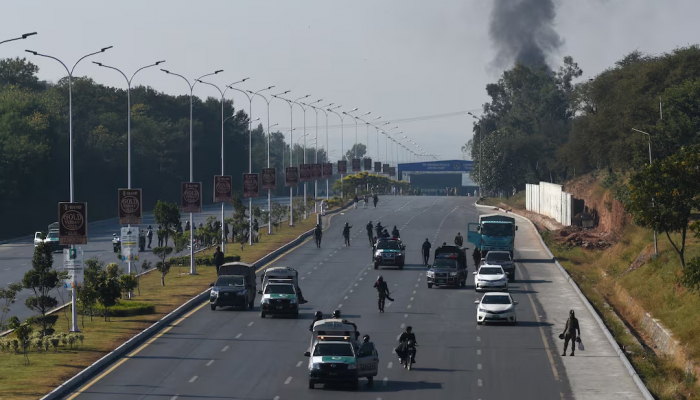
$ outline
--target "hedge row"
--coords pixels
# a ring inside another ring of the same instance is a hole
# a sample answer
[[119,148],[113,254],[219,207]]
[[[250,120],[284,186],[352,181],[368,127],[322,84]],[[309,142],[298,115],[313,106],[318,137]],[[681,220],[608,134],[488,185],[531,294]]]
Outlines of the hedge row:
[[[155,313],[155,305],[140,302],[130,301],[123,301],[116,305],[109,308],[109,317],[122,317],[151,314]],[[92,311],[92,316],[104,316],[105,312],[105,308],[98,304]],[[89,310],[87,310],[83,307],[79,306],[77,310],[78,314],[85,315],[89,315]]]
[[[209,256],[195,256],[195,265],[202,265],[213,266],[213,255]],[[174,265],[190,265],[190,257],[188,254],[187,256],[172,257],[168,260]],[[224,256],[224,263],[233,262],[237,262],[241,260],[240,256]]]

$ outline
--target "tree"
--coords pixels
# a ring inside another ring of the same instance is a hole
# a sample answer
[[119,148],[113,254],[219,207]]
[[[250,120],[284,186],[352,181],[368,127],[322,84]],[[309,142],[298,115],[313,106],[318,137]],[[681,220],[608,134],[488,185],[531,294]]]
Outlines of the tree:
[[277,202],[272,202],[270,216],[273,227],[279,228],[281,222],[288,212],[288,207],[284,206]]
[[164,278],[169,272],[171,265],[167,258],[172,252],[174,248],[165,246],[163,247],[155,247],[153,250],[154,255],[156,255],[161,261],[157,262],[156,268],[161,274],[161,285],[165,287]]
[[15,303],[17,294],[22,290],[22,284],[18,283],[9,283],[7,288],[0,288],[0,331],[8,330],[6,319],[9,314],[11,305]]
[[42,326],[42,336],[50,334],[49,330],[52,330],[50,322],[46,317],[48,311],[56,307],[59,302],[49,293],[59,284],[58,273],[52,268],[53,262],[52,249],[49,243],[40,243],[35,249],[32,261],[32,269],[26,272],[22,281],[24,288],[32,291],[34,295],[28,298],[25,303],[28,308],[42,315],[39,320]]
[[131,293],[137,286],[137,279],[135,275],[131,274],[126,274],[119,276],[119,282],[122,292],[122,298],[125,298],[124,294]]
[[78,298],[79,304],[82,309],[82,324],[84,328],[84,317],[86,313],[89,313],[90,321],[92,321],[94,309],[95,306],[99,297],[99,281],[101,277],[102,268],[105,264],[96,258],[91,258],[85,261],[83,285],[78,289]]
[[[656,161],[632,175],[629,184],[629,192],[622,201],[626,211],[630,212],[638,225],[656,230],[665,234],[680,258],[681,266],[685,269],[685,252],[686,238],[691,214],[694,209],[700,209],[700,145],[683,149],[679,152],[665,159]],[[669,235],[674,232],[680,233],[680,240],[675,240]]]
[[169,203],[164,201],[158,200],[154,209],[154,216],[157,224],[162,225],[165,240],[163,244],[167,246],[169,236],[176,226],[179,226],[180,222],[180,211],[176,203]]
[[14,85],[32,90],[37,90],[43,88],[44,86],[38,79],[36,75],[39,70],[38,66],[26,60],[26,58],[20,58],[18,57],[14,59],[9,58],[0,60],[0,86],[9,85]]
[[109,308],[112,307],[118,303],[122,293],[118,277],[111,275],[105,269],[100,272],[97,288],[98,299],[104,308],[104,315],[105,321],[109,321]]
[[[360,159],[364,158],[366,151],[367,148],[365,144],[359,143],[355,143],[346,153],[346,159],[351,160],[355,158],[359,158]],[[356,154],[355,150],[357,150]]]
[[25,366],[30,364],[28,357],[27,350],[30,345],[30,336],[32,332],[32,321],[30,317],[25,323],[21,323],[17,317],[12,317],[9,324],[11,329],[13,329],[23,351],[25,362]]

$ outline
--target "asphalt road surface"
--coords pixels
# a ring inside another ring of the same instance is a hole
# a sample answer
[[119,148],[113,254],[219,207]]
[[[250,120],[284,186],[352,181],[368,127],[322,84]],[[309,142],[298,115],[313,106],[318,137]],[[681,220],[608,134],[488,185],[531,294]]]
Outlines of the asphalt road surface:
[[[34,250],[33,238],[27,238],[0,245],[0,287],[12,282],[20,282],[26,272],[30,269]],[[79,246],[83,248],[85,259],[96,257],[106,263],[117,262],[127,270],[127,265],[118,260],[112,248],[112,237],[114,233],[120,234],[120,226],[115,218],[88,224],[88,244]],[[11,306],[10,316],[16,316],[22,320],[35,314],[25,306],[25,300],[33,294],[25,289],[18,296],[15,304]],[[210,205],[203,208],[203,213],[194,215],[194,223],[198,226],[200,222],[206,222],[206,218],[212,214],[220,218],[221,210],[221,205]],[[149,224],[153,227],[154,233],[152,247],[157,246],[156,224],[152,213],[146,213],[140,226],[146,229]],[[51,293],[59,300],[59,304],[70,301],[70,291],[58,289]],[[143,260],[148,260],[155,263],[158,259],[147,249],[147,251],[140,254],[140,259],[134,266],[140,272],[140,265]],[[54,268],[62,268],[63,254],[57,251],[54,255]],[[267,197],[255,199],[254,205],[267,206]],[[289,197],[282,197],[272,199],[282,204],[289,204]],[[227,204],[226,213],[229,218],[233,212],[232,205]],[[189,220],[189,214],[183,214],[183,227],[185,220]],[[47,227],[37,227],[37,231],[45,231]],[[59,331],[63,328],[58,326]]]
[[[99,379],[91,382],[69,398],[90,399],[372,399],[499,399],[559,400],[571,397],[569,384],[559,356],[552,359],[546,347],[554,348],[554,343],[547,343],[551,328],[538,322],[538,317],[545,319],[536,297],[519,270],[510,291],[518,304],[518,326],[476,326],[474,300],[481,297],[473,291],[473,265],[469,259],[469,280],[466,288],[427,288],[420,252],[420,244],[428,237],[433,246],[452,241],[458,230],[466,237],[467,222],[477,220],[473,197],[398,197],[382,196],[377,209],[351,209],[332,218],[330,229],[325,230],[320,250],[310,240],[276,261],[273,265],[295,267],[300,273],[300,285],[307,300],[298,319],[259,317],[257,298],[255,312],[220,309],[213,311],[205,304]],[[369,334],[380,355],[379,373],[372,388],[363,379],[358,392],[342,386],[319,386],[314,390],[308,389],[308,358],[304,357],[310,338],[309,325],[316,309],[328,314],[339,308],[344,317],[354,321],[362,335]],[[407,247],[407,265],[402,271],[388,266],[376,272],[370,264],[370,249],[364,227],[369,219],[391,228],[396,224]],[[406,325],[412,325],[419,345],[414,370],[402,369],[393,349]],[[378,313],[374,282],[380,273],[388,283],[395,302],[387,301],[385,314]],[[343,247],[341,233],[345,221],[353,225],[351,247]]]

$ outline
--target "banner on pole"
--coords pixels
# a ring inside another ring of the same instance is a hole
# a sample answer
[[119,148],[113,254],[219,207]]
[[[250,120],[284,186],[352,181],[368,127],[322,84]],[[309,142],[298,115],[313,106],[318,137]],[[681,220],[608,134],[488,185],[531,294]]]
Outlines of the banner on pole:
[[138,246],[139,234],[139,227],[121,227],[121,262],[131,262],[139,260],[139,250]]
[[353,159],[352,160],[352,170],[353,172],[357,172],[361,171],[361,159],[355,158]]
[[229,203],[232,201],[232,176],[228,175],[224,176],[216,175],[214,177],[214,186],[213,203],[220,203],[222,202]]
[[389,167],[389,174],[391,177],[395,177],[396,173],[396,167]]
[[346,174],[347,172],[347,161],[343,161],[338,161],[338,173],[341,174]]
[[364,161],[364,170],[367,171],[371,172],[372,170],[372,159],[370,158],[365,158]]
[[73,249],[64,249],[63,252],[64,257],[63,268],[67,273],[63,282],[63,289],[74,289],[82,286],[84,278],[84,254],[82,248],[75,248]]
[[257,173],[252,173],[248,174],[243,174],[243,180],[244,198],[250,198],[259,196],[259,178]]
[[262,168],[262,180],[261,189],[276,189],[276,172],[275,168]]
[[325,178],[331,178],[333,175],[333,164],[331,163],[325,163],[321,165],[323,169],[322,172],[322,177]]
[[311,165],[312,164],[300,164],[299,171],[299,180],[302,182],[306,182],[311,181],[312,176]]
[[296,187],[298,184],[298,168],[296,167],[286,167],[285,170],[285,186],[288,187]]
[[118,216],[119,224],[125,225],[128,224],[142,224],[142,189],[126,189],[122,188],[118,190]]
[[202,182],[181,182],[181,212],[186,213],[202,213]]
[[319,164],[312,164],[312,178],[315,180],[321,179],[322,177],[322,164],[318,163]]
[[382,163],[380,162],[374,162],[374,172],[377,173],[381,173],[382,171]]
[[59,244],[64,245],[87,244],[87,203],[79,203],[59,202],[59,213],[58,217],[59,225]]
[[389,164],[383,164],[383,168],[382,172],[386,174],[390,173],[389,172]]

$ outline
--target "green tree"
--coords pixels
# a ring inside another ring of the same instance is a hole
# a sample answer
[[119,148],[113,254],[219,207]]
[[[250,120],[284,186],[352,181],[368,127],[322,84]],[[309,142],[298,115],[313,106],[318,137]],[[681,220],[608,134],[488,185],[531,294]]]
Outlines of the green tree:
[[22,284],[18,283],[9,283],[6,288],[0,288],[0,331],[8,330],[7,322],[7,318],[10,311],[10,307],[15,303],[17,294],[22,290]]
[[[631,177],[629,185],[629,192],[623,200],[624,208],[632,214],[636,223],[641,226],[653,229],[665,234],[680,258],[682,268],[686,267],[685,257],[686,243],[686,238],[692,211],[700,208],[700,146],[694,146],[682,150],[677,153],[662,160],[658,160],[636,172]],[[670,234],[675,232],[680,233],[680,239],[674,240]]]
[[158,200],[154,209],[154,216],[157,224],[162,226],[164,233],[164,245],[167,245],[169,236],[180,223],[180,211],[176,203],[169,203],[164,201]]
[[83,285],[78,289],[78,297],[79,305],[82,309],[82,324],[84,328],[84,316],[88,312],[91,322],[93,317],[94,309],[99,297],[99,287],[102,269],[104,263],[95,258],[91,258],[85,261]]
[[[363,159],[366,154],[367,146],[364,144],[360,143],[356,143],[345,153],[346,159],[351,160],[355,158]],[[350,169],[352,165],[348,165],[348,169]],[[354,151],[357,150],[357,152]]]
[[30,336],[32,332],[32,322],[31,318],[24,323],[20,323],[16,317],[11,317],[9,325],[10,325],[10,329],[14,329],[14,333],[18,340],[23,351],[25,365],[29,365],[30,363],[28,356],[27,351],[31,343]]
[[101,270],[97,287],[98,300],[104,308],[104,315],[105,321],[109,321],[109,309],[118,303],[122,293],[118,277],[110,275],[106,270]]
[[126,294],[131,293],[137,286],[137,279],[135,275],[131,274],[124,274],[119,277],[119,282],[122,292],[122,298],[124,298]]
[[40,322],[42,326],[42,335],[50,334],[49,330],[52,326],[47,326],[49,322],[46,316],[49,311],[57,306],[58,302],[50,293],[59,284],[58,273],[52,268],[53,262],[52,249],[50,245],[46,243],[40,243],[35,249],[32,261],[32,269],[26,272],[22,281],[23,287],[32,291],[34,295],[28,298],[25,303],[28,308],[40,314]]
[[171,265],[170,261],[167,260],[167,258],[173,251],[173,247],[162,246],[164,247],[155,247],[153,250],[154,255],[155,255],[161,260],[156,264],[156,268],[161,274],[161,285],[165,286],[164,280],[166,275],[169,273]]
[[13,85],[33,90],[39,90],[45,86],[41,83],[40,83],[36,75],[39,70],[38,66],[26,60],[26,58],[18,58],[0,59],[0,86]]

